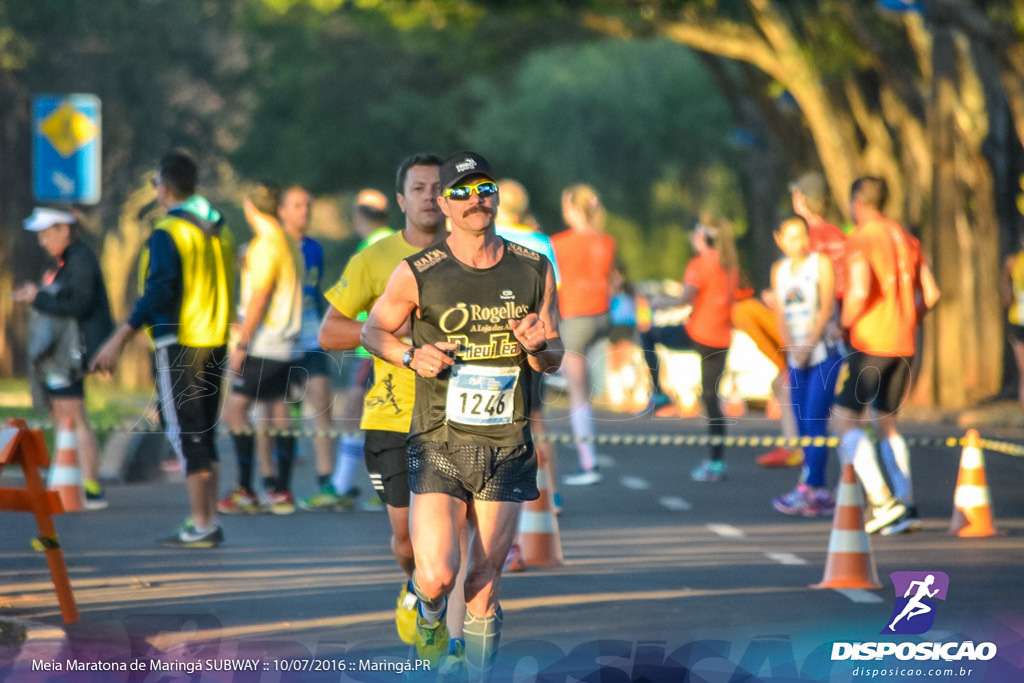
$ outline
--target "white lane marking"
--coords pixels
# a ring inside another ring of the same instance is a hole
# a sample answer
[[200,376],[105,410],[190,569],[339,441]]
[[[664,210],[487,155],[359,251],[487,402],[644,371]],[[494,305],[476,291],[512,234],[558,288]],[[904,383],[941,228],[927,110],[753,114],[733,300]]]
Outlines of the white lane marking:
[[690,510],[692,507],[690,503],[679,497],[661,497],[658,502],[663,506],[670,510],[677,511],[683,511]]
[[627,489],[638,490],[646,490],[652,487],[649,481],[639,477],[629,476],[625,476],[620,479],[620,484]]
[[705,527],[719,536],[730,538],[741,538],[745,537],[745,533],[741,530],[730,525],[724,524],[710,524]]
[[765,553],[765,556],[774,561],[784,565],[807,565],[808,561],[792,553]]
[[834,589],[839,593],[856,603],[872,604],[884,602],[883,598],[875,593],[862,589]]

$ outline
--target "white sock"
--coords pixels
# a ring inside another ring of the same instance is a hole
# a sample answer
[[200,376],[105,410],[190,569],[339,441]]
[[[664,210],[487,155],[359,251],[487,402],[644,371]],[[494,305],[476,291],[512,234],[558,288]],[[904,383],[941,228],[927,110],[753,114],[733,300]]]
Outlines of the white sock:
[[414,576],[412,583],[414,592],[418,599],[418,612],[420,616],[428,624],[433,624],[439,622],[445,613],[447,604],[446,596],[442,595],[437,598],[433,599],[428,598],[421,590],[417,584]]
[[901,435],[896,435],[879,443],[879,449],[895,493],[902,503],[913,505],[913,491],[911,475],[909,448]]
[[352,486],[359,468],[364,459],[363,452],[364,436],[362,432],[355,436],[350,435],[342,437],[339,443],[335,470],[332,480],[335,490],[340,495],[345,494]]
[[[594,423],[592,410],[589,404],[584,405],[573,408],[570,413],[570,422],[574,438],[590,438],[594,436]],[[596,468],[596,449],[593,442],[581,442],[576,443],[579,457],[580,470],[589,471]]]
[[879,466],[874,446],[863,430],[855,429],[844,435],[841,441],[842,459],[843,463],[852,462],[859,479],[865,490],[868,499],[874,507],[881,505],[892,496]]

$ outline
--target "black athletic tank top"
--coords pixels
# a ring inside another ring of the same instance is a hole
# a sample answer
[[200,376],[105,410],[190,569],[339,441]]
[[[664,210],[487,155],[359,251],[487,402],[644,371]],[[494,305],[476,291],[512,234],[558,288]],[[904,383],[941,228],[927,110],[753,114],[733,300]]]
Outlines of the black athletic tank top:
[[412,339],[415,346],[444,341],[459,343],[455,366],[435,378],[416,377],[415,403],[410,438],[431,441],[473,442],[501,446],[520,445],[530,440],[528,421],[531,373],[526,354],[510,330],[509,318],[520,319],[532,312],[539,312],[543,299],[548,260],[543,255],[503,239],[504,251],[497,265],[484,269],[472,268],[455,259],[446,241],[404,259],[411,267],[418,285],[419,317],[413,318]]

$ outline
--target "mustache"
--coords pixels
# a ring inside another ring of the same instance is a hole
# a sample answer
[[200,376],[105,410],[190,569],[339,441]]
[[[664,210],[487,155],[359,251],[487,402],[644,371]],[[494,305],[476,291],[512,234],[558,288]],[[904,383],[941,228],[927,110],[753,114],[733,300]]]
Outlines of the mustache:
[[488,215],[492,215],[495,213],[491,208],[484,205],[476,205],[466,210],[463,214],[463,217],[467,217],[475,213],[482,213]]

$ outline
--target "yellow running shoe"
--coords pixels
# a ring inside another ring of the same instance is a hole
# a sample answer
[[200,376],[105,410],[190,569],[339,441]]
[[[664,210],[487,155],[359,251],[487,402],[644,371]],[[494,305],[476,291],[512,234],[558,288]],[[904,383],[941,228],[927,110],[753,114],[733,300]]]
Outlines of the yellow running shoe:
[[436,623],[430,624],[422,616],[417,616],[416,637],[415,645],[419,659],[429,662],[431,670],[435,668],[444,656],[448,654],[449,646],[449,633],[445,619],[445,613],[442,614]]
[[296,510],[294,499],[290,492],[286,491],[282,492],[270,492],[265,495],[263,503],[263,508],[273,514],[278,515],[288,515],[293,514]]
[[396,621],[396,629],[401,640],[407,644],[415,644],[417,639],[418,600],[415,593],[409,591],[407,581],[402,586],[397,602],[395,621]]

